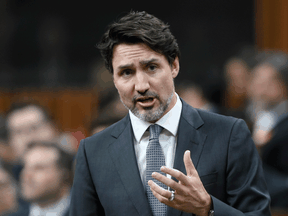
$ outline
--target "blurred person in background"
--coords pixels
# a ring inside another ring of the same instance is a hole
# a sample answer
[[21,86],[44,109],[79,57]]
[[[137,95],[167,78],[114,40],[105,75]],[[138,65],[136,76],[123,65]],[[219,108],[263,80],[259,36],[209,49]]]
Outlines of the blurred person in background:
[[247,91],[250,74],[250,69],[244,60],[238,57],[232,57],[226,61],[224,68],[224,77],[226,86],[223,100],[223,104],[225,108],[225,115],[230,115],[235,117],[244,119],[249,128],[251,129],[251,122],[247,115],[246,117],[245,109],[248,102]]
[[128,112],[127,110],[122,103],[118,96],[117,90],[113,87],[113,89],[109,88],[100,92],[99,98],[99,102],[98,111],[91,122],[90,121],[89,130],[90,135],[92,135],[99,132],[123,118]]
[[4,168],[8,170],[8,172],[12,173],[12,170],[14,158],[14,153],[8,140],[8,132],[6,124],[6,120],[4,117],[0,116],[0,166],[6,167]]
[[255,143],[258,147],[265,144],[270,138],[270,132],[281,120],[287,116],[288,112],[287,90],[288,84],[288,54],[281,52],[275,52],[271,54],[254,68],[252,72],[251,82],[249,88],[249,95],[252,106],[247,108],[251,110],[249,110],[255,118],[253,121],[254,122],[252,135]]
[[231,58],[227,59],[224,65],[224,69],[225,91],[223,97],[224,114],[235,117],[244,119],[250,130],[251,130],[252,126],[252,121],[250,115],[247,115],[246,108],[250,102],[249,100],[248,93],[251,74],[251,70],[254,68],[258,61],[257,56],[259,56],[258,51],[254,46],[246,45],[241,45],[241,46]]
[[253,69],[249,95],[252,102],[250,110],[255,117],[252,135],[256,145],[262,158],[264,171],[268,188],[271,196],[271,206],[275,208],[284,208],[288,209],[288,201],[287,197],[288,191],[288,159],[287,155],[288,149],[288,102],[287,98],[288,78],[288,56],[285,52],[275,51],[266,55],[266,58]]
[[216,104],[215,104],[209,100],[207,93],[208,93],[204,86],[197,81],[198,82],[187,81],[183,81],[177,84],[179,85],[177,86],[176,87],[180,97],[191,106],[193,107],[212,112],[217,113],[220,111]]
[[113,116],[116,118],[120,118],[125,116],[128,112],[127,110],[122,103],[118,95],[117,90],[116,91],[114,87],[113,89],[106,89],[105,91],[101,91],[99,97],[99,107],[98,112],[100,113],[99,116],[101,115],[108,116]]
[[228,60],[227,61],[224,67],[226,83],[226,88],[225,99],[224,103],[227,108],[235,109],[239,109],[244,108],[247,97],[247,86],[249,78],[249,69],[246,63],[242,59],[235,57]]
[[18,182],[19,178],[19,174],[22,168],[21,160],[24,152],[28,144],[32,141],[41,140],[45,140],[50,141],[54,139],[58,136],[58,130],[55,124],[52,119],[48,113],[44,108],[39,105],[35,103],[14,103],[11,107],[6,116],[7,118],[7,127],[9,135],[9,142],[14,153],[14,163],[13,172],[15,177]]
[[41,215],[58,216],[68,216],[69,212],[70,198],[70,192],[73,176],[72,168],[73,156],[61,149],[57,143],[39,141],[37,142],[33,142],[28,145],[25,151],[23,158],[24,167],[22,172],[20,181],[21,185],[21,192],[23,199],[27,201],[30,205],[26,208],[21,209],[10,216],[37,216]]
[[279,121],[276,125],[271,131],[271,139],[261,148],[260,152],[262,159],[264,172],[268,188],[271,198],[271,206],[274,208],[278,208],[283,209],[288,213],[288,201],[287,197],[288,191],[288,159],[287,155],[288,149],[288,116],[283,119]]
[[0,167],[0,215],[3,216],[7,216],[13,212],[15,212],[16,211],[18,207],[17,196],[17,186],[16,182],[10,174],[2,167]]
[[80,141],[77,140],[85,138],[84,134],[80,132],[81,137],[80,138],[76,137],[75,133],[67,132],[61,132],[58,137],[55,139],[53,140],[56,142],[60,145],[60,147],[68,153],[73,155],[77,153],[77,149]]

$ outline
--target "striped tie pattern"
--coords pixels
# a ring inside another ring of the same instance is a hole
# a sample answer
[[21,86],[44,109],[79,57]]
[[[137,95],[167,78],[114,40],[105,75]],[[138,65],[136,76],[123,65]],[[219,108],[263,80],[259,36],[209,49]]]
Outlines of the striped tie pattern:
[[161,166],[165,166],[165,159],[163,151],[159,142],[159,136],[163,128],[160,126],[155,124],[150,126],[149,129],[150,134],[148,148],[147,146],[146,153],[146,187],[148,200],[152,211],[154,216],[164,216],[166,215],[167,207],[166,205],[158,201],[158,200],[153,194],[148,183],[149,180],[152,180],[161,187],[167,190],[167,186],[160,182],[152,178],[151,175],[154,172],[160,172],[161,174],[166,176],[167,175],[160,171]]

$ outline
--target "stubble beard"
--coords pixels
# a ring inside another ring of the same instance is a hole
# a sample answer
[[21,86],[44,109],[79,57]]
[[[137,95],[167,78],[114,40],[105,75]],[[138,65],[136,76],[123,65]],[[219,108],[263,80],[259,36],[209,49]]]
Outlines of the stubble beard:
[[162,102],[159,97],[160,96],[155,93],[148,93],[147,97],[148,96],[152,96],[158,99],[159,103],[160,103],[159,107],[155,110],[154,111],[152,106],[150,109],[150,107],[145,109],[144,113],[141,114],[136,106],[136,97],[133,98],[133,107],[128,107],[122,100],[120,96],[121,103],[137,117],[142,120],[148,122],[155,122],[160,119],[168,108],[171,103],[174,93],[175,92],[172,92],[169,98],[166,100]]

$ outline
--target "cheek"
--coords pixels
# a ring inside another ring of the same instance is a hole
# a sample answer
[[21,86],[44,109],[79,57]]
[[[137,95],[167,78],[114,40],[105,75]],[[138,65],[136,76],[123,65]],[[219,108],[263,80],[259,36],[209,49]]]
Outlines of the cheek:
[[34,177],[34,183],[41,187],[42,184],[42,186],[45,185],[50,185],[55,181],[56,177],[53,173],[46,173],[48,172],[42,173],[43,172],[36,174]]
[[46,182],[49,182],[49,178],[47,181],[47,175],[46,175],[42,173],[38,173],[34,175],[33,179],[33,183],[38,186],[44,185],[48,183]]
[[133,96],[133,92],[131,91],[129,91],[128,87],[126,88],[117,88],[118,92],[119,95],[123,102],[124,101],[131,101],[131,99]]
[[174,84],[173,79],[169,79],[165,78],[167,79],[164,78],[161,83],[160,83],[157,85],[156,86],[159,90],[160,92],[161,90],[162,94],[165,94],[170,95],[174,88]]
[[282,96],[283,94],[283,89],[282,89],[280,84],[279,83],[275,83],[275,84],[271,86],[271,87],[267,93],[272,99],[275,98],[275,99]]

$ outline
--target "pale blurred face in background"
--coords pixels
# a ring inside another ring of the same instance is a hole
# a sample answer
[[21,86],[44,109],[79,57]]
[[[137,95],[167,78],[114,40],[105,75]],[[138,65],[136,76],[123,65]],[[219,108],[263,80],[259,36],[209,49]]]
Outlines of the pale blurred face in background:
[[63,170],[58,167],[57,162],[60,155],[56,149],[44,147],[35,147],[27,152],[24,157],[24,168],[21,174],[21,183],[22,195],[25,200],[38,203],[38,204],[50,202],[60,199],[63,191],[62,189],[65,184],[64,178],[64,174]]
[[231,91],[235,92],[237,94],[241,94],[246,93],[247,83],[249,79],[249,71],[245,63],[240,60],[238,60],[234,59],[227,63],[227,64],[225,67],[226,79],[228,84],[228,88],[231,88],[230,92]]
[[285,99],[286,95],[286,92],[284,83],[281,79],[279,75],[279,72],[277,71],[271,66],[267,64],[264,64],[257,67],[253,70],[253,74],[251,80],[249,91],[249,94],[252,99],[253,100],[257,102],[261,103],[264,108],[268,108],[273,106]]
[[53,139],[56,135],[56,129],[54,125],[46,119],[43,112],[37,107],[32,105],[19,110],[16,110],[9,115],[7,119],[8,127],[10,134],[10,143],[14,151],[16,158],[21,158],[25,150],[27,145],[32,141],[36,141],[41,140],[48,141]]
[[207,102],[204,97],[202,92],[201,89],[200,89],[196,87],[192,86],[188,88],[187,88],[183,91],[179,93],[179,96],[187,103],[192,106],[192,107],[201,109]]

